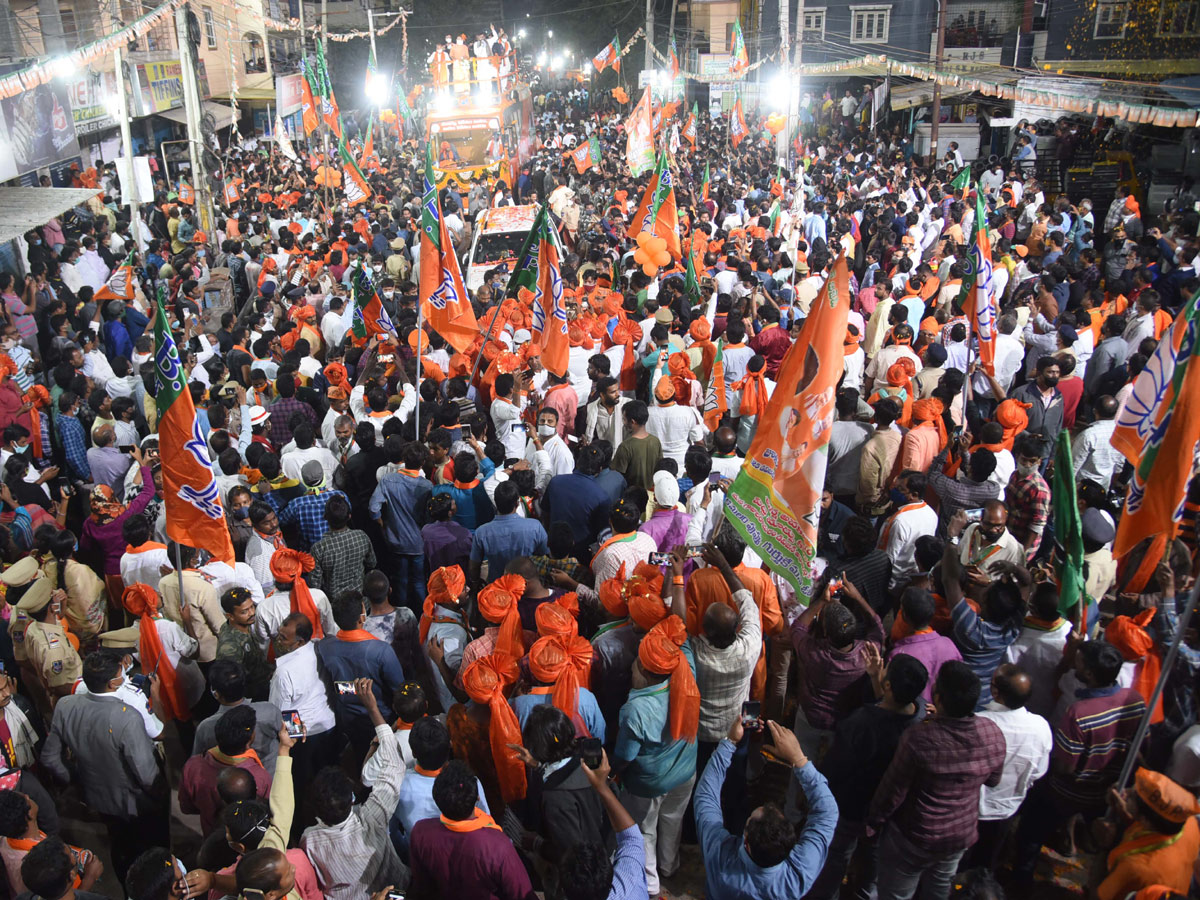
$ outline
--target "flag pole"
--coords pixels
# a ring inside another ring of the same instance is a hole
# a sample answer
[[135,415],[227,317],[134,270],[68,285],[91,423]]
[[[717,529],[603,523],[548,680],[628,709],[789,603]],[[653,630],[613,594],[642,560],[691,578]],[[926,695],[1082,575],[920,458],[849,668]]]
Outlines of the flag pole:
[[491,321],[487,330],[484,336],[484,341],[475,362],[471,378],[469,384],[473,384],[477,376],[484,353],[483,349],[490,340],[503,300],[493,308],[493,313]]
[[[415,389],[416,393],[415,418],[416,440],[421,442],[420,421],[420,406],[421,398],[420,394],[421,378],[423,366],[422,361],[423,356],[422,349],[427,339],[423,332],[423,303],[417,302],[417,326],[418,337],[417,344],[416,377]],[[482,358],[482,349],[480,354]]]
[[[1187,608],[1178,618],[1178,625],[1170,646],[1163,660],[1161,672],[1131,742],[1118,780],[1115,786],[1118,791],[1124,790],[1136,764],[1138,753],[1147,733],[1153,712],[1163,693],[1166,682],[1171,673],[1197,603],[1200,599],[1200,579],[1196,579],[1189,594]],[[1081,607],[1086,598],[1081,598]]]

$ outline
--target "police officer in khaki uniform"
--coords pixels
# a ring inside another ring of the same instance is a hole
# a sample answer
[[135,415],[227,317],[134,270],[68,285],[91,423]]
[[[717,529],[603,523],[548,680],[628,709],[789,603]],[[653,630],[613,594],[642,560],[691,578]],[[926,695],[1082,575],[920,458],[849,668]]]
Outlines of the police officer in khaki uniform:
[[[36,559],[26,556],[0,574],[0,582],[6,586],[6,600],[10,606],[16,606],[40,573]],[[8,627],[13,645],[14,657],[26,678],[32,672],[28,668],[28,656],[25,645],[25,632],[30,620],[29,615],[18,609],[12,609]]]
[[70,695],[76,681],[82,674],[82,661],[57,618],[57,606],[49,580],[41,577],[23,596],[17,606],[18,611],[25,611],[31,620],[25,630],[25,644],[30,664],[49,697],[52,708],[58,697]]

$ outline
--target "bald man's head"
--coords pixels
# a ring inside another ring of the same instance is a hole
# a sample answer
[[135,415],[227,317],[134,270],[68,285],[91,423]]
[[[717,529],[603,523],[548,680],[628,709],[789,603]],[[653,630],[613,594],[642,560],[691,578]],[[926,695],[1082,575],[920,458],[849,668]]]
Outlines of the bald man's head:
[[255,798],[257,794],[257,787],[252,774],[247,769],[231,766],[222,768],[217,777],[217,785],[218,793],[223,802],[227,805],[240,801],[247,801]]
[[704,614],[702,624],[703,632],[711,644],[718,649],[724,649],[732,645],[736,639],[738,624],[738,615],[731,607],[721,602],[715,602],[708,607]]
[[1009,709],[1019,709],[1026,706],[1032,695],[1032,681],[1028,673],[1017,664],[1006,663],[1001,665],[995,670],[992,680],[992,697]]
[[732,454],[735,450],[736,444],[736,434],[732,428],[726,426],[718,429],[714,435],[714,448],[719,454],[726,455]]

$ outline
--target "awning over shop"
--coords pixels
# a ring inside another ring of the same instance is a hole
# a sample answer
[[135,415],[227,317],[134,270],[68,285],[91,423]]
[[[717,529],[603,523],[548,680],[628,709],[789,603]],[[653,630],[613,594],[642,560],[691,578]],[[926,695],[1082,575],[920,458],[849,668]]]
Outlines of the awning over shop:
[[[891,106],[894,111],[932,104],[933,81],[919,81],[907,84],[893,84],[891,90]],[[968,74],[973,78],[987,78],[999,83],[1015,83],[1018,77],[1012,70],[999,67],[986,67],[973,70]],[[943,102],[948,98],[958,97],[973,93],[975,88],[965,82],[957,85],[943,84],[941,98]]]
[[0,187],[0,242],[6,242],[23,235],[32,228],[43,225],[51,219],[90,199],[99,192],[93,189],[24,187]]
[[[269,102],[273,104],[276,100],[276,88],[273,77],[260,73],[246,76],[245,81],[238,84],[236,98],[239,103]],[[213,96],[223,100],[232,100],[230,94],[214,94]]]
[[[229,127],[234,124],[233,110],[228,106],[208,100],[204,100],[201,105],[201,115],[212,115],[216,122],[216,129]],[[186,125],[186,111],[181,107],[164,111],[157,114],[178,124]]]

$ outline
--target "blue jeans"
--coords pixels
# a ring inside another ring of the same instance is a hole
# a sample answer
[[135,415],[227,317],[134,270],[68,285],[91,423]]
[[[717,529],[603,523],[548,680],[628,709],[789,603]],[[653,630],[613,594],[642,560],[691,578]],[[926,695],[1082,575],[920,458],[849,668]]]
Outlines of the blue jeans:
[[427,589],[427,578],[425,560],[423,555],[404,554],[393,552],[389,546],[391,558],[391,574],[394,602],[407,607],[419,618],[421,616]]

